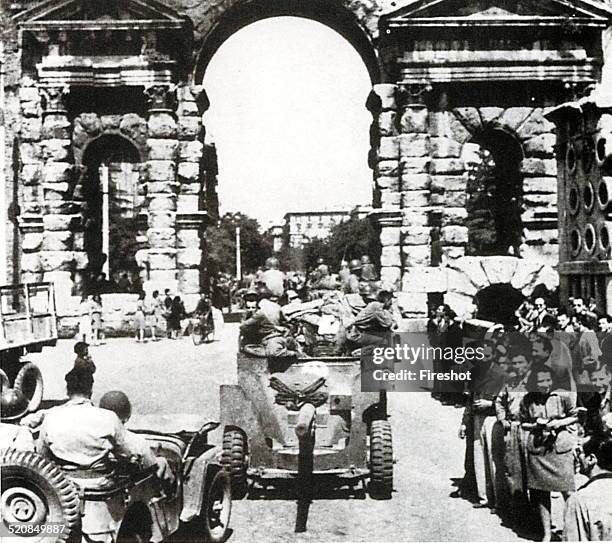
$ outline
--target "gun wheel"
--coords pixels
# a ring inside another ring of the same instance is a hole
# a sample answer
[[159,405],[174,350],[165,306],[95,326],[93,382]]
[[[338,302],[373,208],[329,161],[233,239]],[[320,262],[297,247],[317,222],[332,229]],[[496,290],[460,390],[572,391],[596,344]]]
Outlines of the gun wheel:
[[232,502],[230,476],[224,471],[218,471],[212,479],[205,500],[204,506],[201,517],[206,541],[213,543],[224,543],[230,534],[229,529]]
[[385,420],[376,420],[371,423],[370,432],[370,477],[369,492],[371,497],[375,499],[390,499],[393,488],[393,456],[392,433],[391,427],[389,422]]
[[237,429],[226,429],[223,435],[223,439],[221,461],[222,468],[229,474],[231,485],[232,497],[239,499],[246,495],[247,485],[248,447],[246,435],[241,431]]

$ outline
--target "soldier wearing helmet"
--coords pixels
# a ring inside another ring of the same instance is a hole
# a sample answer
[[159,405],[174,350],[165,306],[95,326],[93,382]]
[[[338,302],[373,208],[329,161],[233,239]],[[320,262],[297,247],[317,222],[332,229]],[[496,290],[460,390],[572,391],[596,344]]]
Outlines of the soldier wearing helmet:
[[285,274],[279,270],[279,263],[278,259],[274,257],[271,257],[266,260],[266,271],[263,272],[261,276],[261,280],[266,287],[272,294],[272,296],[278,299],[283,296],[285,289]]
[[361,263],[362,267],[361,272],[361,279],[364,281],[377,281],[378,278],[374,264],[371,263],[369,256],[363,255],[361,258]]
[[28,400],[24,394],[19,390],[12,388],[4,388],[0,398],[0,449],[10,448],[27,451],[34,451],[35,447],[33,437],[31,431],[26,427],[18,424],[28,410]]

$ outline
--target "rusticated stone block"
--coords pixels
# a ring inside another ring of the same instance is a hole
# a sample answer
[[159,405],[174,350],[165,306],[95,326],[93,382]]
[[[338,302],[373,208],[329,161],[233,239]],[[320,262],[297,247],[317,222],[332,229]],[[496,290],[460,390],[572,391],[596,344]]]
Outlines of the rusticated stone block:
[[498,120],[498,119],[504,112],[503,108],[497,107],[480,107],[479,111],[482,122],[484,125],[491,124]]
[[184,294],[195,294],[200,292],[200,271],[197,269],[180,269],[177,274],[178,278],[179,286],[179,291]]
[[157,194],[153,195],[149,194],[150,199],[148,205],[149,213],[176,211],[176,197],[165,194]]
[[193,268],[197,268],[201,265],[202,252],[199,247],[188,247],[190,248],[179,249],[177,253],[177,264],[179,269]]
[[463,226],[467,218],[467,210],[463,207],[445,207],[441,209],[442,214],[441,221],[442,226],[455,225]]
[[167,249],[162,252],[158,250],[153,251],[149,250],[148,256],[148,260],[151,270],[168,270],[176,268],[176,251],[172,249]]
[[399,146],[398,137],[385,136],[380,138],[378,153],[379,160],[397,160],[399,157]]
[[428,110],[424,107],[406,107],[401,115],[400,122],[401,132],[405,134],[408,133],[428,133]]
[[38,166],[41,160],[42,153],[40,145],[37,143],[28,142],[24,142],[19,144],[19,149],[20,159],[23,164],[33,164]]
[[555,128],[554,124],[545,118],[543,117],[543,108],[536,108],[525,122],[518,128],[518,136],[523,140],[529,139],[540,134],[553,132]]
[[389,266],[381,268],[380,272],[381,282],[385,284],[388,284],[396,286],[401,279],[401,269],[402,268],[398,267]]
[[150,115],[147,125],[148,127],[148,133],[150,138],[158,138],[171,139],[177,137],[177,123],[175,119],[171,114],[163,112],[155,112]]
[[58,200],[45,200],[44,203],[47,213],[54,214],[61,214],[66,215],[75,214],[80,211],[80,206],[76,204],[72,201]]
[[399,190],[399,177],[391,177],[381,176],[376,179],[376,183],[379,188],[384,189],[389,189],[393,191]]
[[21,274],[21,282],[25,284],[28,283],[35,283],[42,282],[43,280],[43,273],[41,272],[35,273],[22,271]]
[[148,220],[148,224],[150,228],[158,229],[173,228],[175,225],[175,213],[170,211],[155,211],[153,212],[149,211]]
[[403,207],[420,207],[427,206],[431,203],[429,198],[430,194],[429,191],[425,190],[419,191],[409,191],[402,193],[402,203]]
[[442,193],[448,191],[465,191],[467,186],[467,178],[464,176],[431,176],[431,192]]
[[427,226],[403,226],[401,230],[404,245],[426,245],[430,243],[431,239],[431,227]]
[[463,257],[465,257],[465,246],[445,246],[442,250],[443,254],[443,258],[444,258],[448,261],[453,261]]
[[459,158],[461,154],[461,145],[454,139],[447,137],[434,137],[429,139],[430,149],[430,155],[434,158]]
[[120,115],[102,115],[100,118],[101,126],[103,131],[110,130],[116,130],[120,129],[120,127],[122,116]]
[[179,194],[177,202],[177,212],[182,213],[194,213],[199,211],[199,195]]
[[[157,113],[152,114],[148,122],[137,114],[130,113],[122,116],[119,127],[122,134],[130,138],[139,145],[145,145],[148,137],[151,124],[158,129],[156,133],[151,135],[151,137],[170,138],[174,137],[175,125],[174,119],[170,115]],[[170,118],[167,121],[166,117]]]
[[192,247],[199,248],[201,243],[199,231],[195,229],[181,229],[177,231],[177,246],[180,248],[190,248]]
[[500,119],[498,119],[500,125],[509,129],[513,132],[517,132],[519,127],[522,125],[532,112],[534,108],[526,107],[510,107],[505,110]]
[[178,117],[177,133],[177,137],[181,140],[192,140],[197,138],[201,131],[202,127],[201,121],[199,117],[190,116],[190,117]]
[[152,269],[149,275],[151,283],[155,283],[159,285],[163,285],[159,290],[163,290],[163,288],[171,288],[171,286],[177,277],[177,273],[175,269],[169,270]]
[[41,138],[44,139],[70,139],[71,135],[71,123],[64,114],[58,113],[59,114],[52,113],[54,114],[47,114],[44,118],[42,127]]
[[44,167],[43,172],[43,181],[46,183],[64,183],[70,180],[72,169],[72,165],[67,162],[47,162]]
[[409,170],[405,171],[407,172],[403,172],[401,180],[401,186],[404,191],[426,190],[430,188],[430,178],[428,174],[417,173],[413,173]]
[[465,168],[463,160],[459,159],[452,159],[454,158],[446,159],[439,158],[437,159],[432,159],[430,163],[430,174],[445,175],[456,174],[460,174],[464,172]]
[[177,112],[180,117],[187,117],[191,116],[196,117],[200,117],[199,111],[196,103],[193,101],[180,100]]
[[152,228],[147,230],[147,236],[149,243],[152,248],[175,248],[177,241],[175,230],[171,228],[158,229]]
[[179,185],[178,181],[150,181],[146,183],[147,190],[147,194],[165,194],[170,195],[178,193]]
[[396,111],[385,111],[378,114],[377,124],[379,132],[381,136],[392,136],[397,135],[398,131],[396,121]]
[[427,226],[429,223],[429,211],[425,209],[413,208],[403,210],[402,226]]
[[557,192],[557,179],[554,177],[534,177],[532,178],[525,178],[523,184],[524,193],[530,193],[535,194],[539,193],[550,194]]
[[199,163],[202,158],[203,152],[203,144],[199,141],[181,141],[179,149],[179,156],[181,161],[186,162],[194,162]]
[[69,183],[42,183],[43,195],[45,202],[58,201],[62,201],[66,199],[69,187]]
[[200,182],[186,182],[180,184],[179,190],[180,194],[189,195],[198,195],[202,192],[202,188]]
[[376,94],[380,100],[381,108],[383,110],[392,110],[396,108],[396,91],[397,87],[393,84],[377,84],[373,86],[372,92]]
[[19,133],[21,141],[37,141],[41,139],[42,127],[42,122],[40,118],[28,118],[24,117],[21,119]]
[[39,254],[43,272],[60,271],[69,271],[73,268],[74,256],[72,251],[41,251]]
[[526,155],[530,157],[539,157],[550,158],[554,157],[554,146],[556,143],[556,135],[551,133],[546,133],[535,136],[523,142],[523,147]]
[[397,303],[402,315],[421,315],[427,313],[428,306],[427,304],[428,300],[426,292],[403,292],[405,291],[397,293]]
[[41,99],[39,91],[37,87],[33,86],[27,86],[23,81],[19,87],[18,95],[21,102],[31,102],[40,103]]
[[402,174],[415,173],[428,173],[429,171],[431,158],[427,157],[403,157],[401,160]]
[[96,137],[101,133],[102,129],[102,124],[99,116],[95,113],[83,113],[77,117],[74,121],[75,125],[80,125],[84,131],[88,134],[90,138]]
[[525,194],[523,198],[524,205],[530,207],[549,207],[557,205],[557,193],[543,194],[529,194]]
[[382,248],[381,254],[381,258],[380,262],[382,267],[397,267],[401,266],[401,252],[399,246],[387,246]]
[[436,195],[432,194],[431,201],[432,199],[432,205],[441,205],[449,207],[464,207],[466,204],[466,193],[462,191],[447,191],[441,195]]
[[479,131],[482,127],[482,121],[478,109],[473,107],[458,107],[453,109],[453,113],[454,115],[465,129],[471,134]]
[[35,252],[40,250],[42,246],[43,234],[38,232],[26,232],[23,236],[21,246],[24,253],[30,253]]
[[20,262],[22,271],[28,273],[42,273],[42,265],[39,251],[34,253],[24,253],[21,258]]
[[401,227],[390,227],[386,226],[381,228],[380,237],[380,241],[382,246],[391,246],[400,244]]
[[169,181],[171,182],[175,180],[175,169],[176,167],[174,162],[170,160],[150,160],[147,162],[148,168],[148,175],[149,181]]
[[23,185],[35,185],[40,183],[42,175],[41,169],[40,165],[36,164],[24,164],[22,167],[20,177]]
[[190,182],[194,182],[199,180],[200,171],[200,167],[198,163],[192,162],[180,162],[178,165],[178,176],[181,183]]
[[468,228],[463,226],[458,226],[446,226],[442,227],[441,231],[442,237],[444,244],[449,245],[461,245],[467,243],[468,239]]
[[79,217],[78,215],[53,215],[49,214],[43,216],[43,226],[45,231],[65,231],[70,230]]
[[45,233],[44,231],[42,247],[43,251],[72,251],[72,234],[68,231],[50,231]]
[[400,156],[405,157],[419,157],[428,156],[429,152],[429,136],[425,134],[412,134],[403,134],[399,136]]
[[147,145],[149,152],[149,160],[155,160],[172,161],[177,159],[179,143],[177,139],[150,138],[147,141]]
[[84,252],[85,250],[85,237],[84,232],[74,232],[73,235],[73,250],[76,252]]
[[400,173],[400,163],[396,160],[382,160],[377,163],[375,171],[377,176],[397,177]]
[[381,207],[399,207],[401,203],[401,193],[389,190],[381,190]]
[[438,137],[444,137],[452,139],[461,144],[471,139],[472,135],[456,117],[454,114],[448,111],[430,112],[429,119],[429,131],[431,136]]
[[445,268],[437,267],[419,267],[417,268],[408,268],[405,272],[402,278],[402,290],[412,293],[446,292],[447,288],[447,276]]
[[44,159],[56,162],[68,161],[70,154],[71,140],[65,139],[66,140],[54,139],[47,139],[42,142],[42,154]]
[[430,266],[431,260],[431,247],[428,245],[405,245],[402,249],[403,253],[404,266],[408,267],[421,266]]

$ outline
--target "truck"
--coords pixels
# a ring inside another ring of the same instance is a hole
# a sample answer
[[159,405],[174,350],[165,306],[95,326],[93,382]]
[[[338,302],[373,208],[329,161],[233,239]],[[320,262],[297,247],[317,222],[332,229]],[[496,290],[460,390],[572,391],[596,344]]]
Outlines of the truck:
[[58,336],[54,283],[46,282],[13,285],[0,286],[0,383],[2,388],[9,387],[21,390],[29,401],[28,409],[31,413],[39,407],[43,397],[43,382],[40,370],[33,362],[27,362],[26,353],[39,352],[46,346],[55,346]]

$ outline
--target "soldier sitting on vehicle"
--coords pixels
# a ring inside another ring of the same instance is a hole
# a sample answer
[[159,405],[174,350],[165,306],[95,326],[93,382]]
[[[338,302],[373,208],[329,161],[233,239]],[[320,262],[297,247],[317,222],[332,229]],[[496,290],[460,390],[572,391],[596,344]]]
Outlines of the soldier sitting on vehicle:
[[74,368],[81,368],[85,369],[89,371],[93,374],[96,370],[96,367],[93,361],[89,352],[89,344],[83,341],[80,341],[75,344],[73,348],[74,352],[77,356],[74,363]]
[[[130,451],[137,451],[137,461],[142,468],[157,466],[156,474],[159,479],[169,486],[173,484],[175,478],[166,458],[155,456],[151,447],[143,437],[126,429],[125,432],[125,440]],[[130,418],[132,413],[131,403],[126,394],[121,391],[109,391],[104,394],[100,400],[98,407],[114,412],[123,424],[124,426]]]
[[268,291],[263,291],[260,295],[260,299],[257,311],[240,325],[241,341],[241,348],[245,353],[260,357],[285,357],[298,356],[299,352],[298,344],[289,334],[288,329],[282,326],[282,314],[280,305],[270,299],[273,295]]
[[[91,401],[93,378],[91,372],[83,369],[74,368],[65,376],[68,399],[66,403],[48,410],[41,425],[37,448],[39,453],[57,463],[71,479],[82,488],[88,489],[106,487],[110,482],[109,478],[112,474],[111,454],[117,459],[129,459],[140,452],[130,448],[123,425],[115,413],[94,406]],[[126,505],[122,494],[118,494],[104,501],[85,501],[81,526],[83,542],[111,542],[115,540]]]
[[10,448],[25,451],[35,451],[35,445],[30,429],[18,424],[22,418],[28,412],[28,401],[25,395],[19,390],[12,388],[2,390],[0,401],[0,449],[6,449]]

